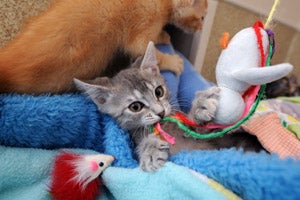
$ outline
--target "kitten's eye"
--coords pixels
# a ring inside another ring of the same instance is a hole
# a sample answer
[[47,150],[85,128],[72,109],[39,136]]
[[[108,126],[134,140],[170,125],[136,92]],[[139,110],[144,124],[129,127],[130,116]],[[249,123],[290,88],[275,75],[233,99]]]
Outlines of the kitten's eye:
[[142,110],[144,106],[144,104],[140,102],[136,101],[138,102],[132,102],[134,103],[130,104],[128,108],[133,112],[138,112]]
[[158,86],[155,90],[155,94],[157,98],[160,98],[164,96],[164,90],[162,86]]

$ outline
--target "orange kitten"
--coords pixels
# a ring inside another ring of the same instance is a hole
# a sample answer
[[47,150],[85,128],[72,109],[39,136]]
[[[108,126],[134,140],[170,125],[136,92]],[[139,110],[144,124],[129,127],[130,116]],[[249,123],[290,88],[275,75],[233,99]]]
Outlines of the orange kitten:
[[[99,75],[103,72],[115,53],[121,50],[129,54],[134,58],[144,54],[149,41],[157,43],[164,43],[169,42],[169,36],[162,29],[168,22],[184,30],[193,32],[202,28],[202,23],[207,7],[207,0],[90,0],[59,0],[52,4],[47,10],[28,22],[18,36],[0,50],[0,92],[11,92],[37,94],[44,93],[59,93],[69,91],[73,88],[73,78],[86,79],[92,79]],[[164,54],[156,50],[159,65],[161,70],[170,70],[178,74],[182,71],[182,60],[176,55]]]

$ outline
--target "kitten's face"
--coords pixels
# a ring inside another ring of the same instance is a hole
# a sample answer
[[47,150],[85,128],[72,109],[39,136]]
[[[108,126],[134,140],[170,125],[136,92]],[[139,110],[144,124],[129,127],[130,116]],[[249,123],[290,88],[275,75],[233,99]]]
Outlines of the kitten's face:
[[128,130],[131,130],[151,125],[157,122],[165,116],[170,114],[171,108],[169,101],[169,92],[163,79],[159,74],[153,75],[146,73],[140,69],[131,69],[133,68],[123,71],[113,78],[113,87],[111,91],[111,96],[109,102],[107,102],[105,111],[100,107],[103,105],[99,105],[99,109],[114,117],[122,127]]
[[208,5],[207,0],[173,0],[173,9],[172,23],[183,30],[188,33],[192,33],[202,29],[204,19],[206,14],[207,8]]
[[100,111],[110,115],[115,118],[122,128],[129,130],[133,130],[155,124],[158,121],[165,116],[170,114],[171,108],[169,101],[170,95],[164,80],[162,76],[160,75],[156,60],[154,46],[152,43],[147,49],[146,53],[142,62],[139,67],[132,67],[122,71],[112,78],[103,77],[87,82],[83,82],[76,79],[75,83],[78,88],[86,93],[97,105]]

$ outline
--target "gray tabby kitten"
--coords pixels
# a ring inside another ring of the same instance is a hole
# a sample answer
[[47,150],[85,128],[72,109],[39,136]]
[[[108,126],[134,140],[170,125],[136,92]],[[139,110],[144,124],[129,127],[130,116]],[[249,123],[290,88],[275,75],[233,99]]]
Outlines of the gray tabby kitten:
[[[138,59],[134,65],[127,69],[120,71],[117,75],[112,78],[102,77],[97,78],[93,81],[83,82],[77,79],[73,80],[78,89],[86,93],[94,102],[98,107],[99,111],[111,115],[119,124],[122,128],[129,131],[137,146],[136,150],[139,160],[141,168],[146,171],[154,171],[163,165],[168,159],[169,144],[161,139],[153,133],[147,134],[147,127],[158,122],[164,117],[171,113],[171,106],[169,102],[170,95],[164,80],[160,73],[157,63],[154,44],[150,41],[143,59]],[[140,67],[135,67],[141,62]]]
[[[219,139],[203,140],[196,140],[184,137],[182,131],[173,123],[164,123],[162,128],[168,132],[176,138],[176,144],[171,146],[153,133],[148,133],[148,126],[152,125],[160,121],[164,117],[171,114],[171,106],[169,103],[170,95],[163,77],[160,74],[155,54],[154,43],[150,42],[143,58],[139,58],[130,68],[120,71],[114,78],[100,77],[93,80],[83,82],[77,79],[73,80],[78,89],[82,91],[93,100],[98,107],[99,111],[111,115],[119,124],[124,129],[129,131],[133,140],[136,144],[136,150],[141,168],[146,171],[154,171],[161,167],[168,159],[169,153],[173,154],[184,149],[194,150],[195,149],[212,149],[229,148],[233,146],[244,147],[244,141],[250,140],[241,138],[239,133],[237,139],[231,135]],[[212,119],[218,103],[218,88],[213,87],[205,91],[198,92],[192,106],[189,117],[195,120],[198,124],[208,121]],[[241,137],[245,137],[244,133]]]

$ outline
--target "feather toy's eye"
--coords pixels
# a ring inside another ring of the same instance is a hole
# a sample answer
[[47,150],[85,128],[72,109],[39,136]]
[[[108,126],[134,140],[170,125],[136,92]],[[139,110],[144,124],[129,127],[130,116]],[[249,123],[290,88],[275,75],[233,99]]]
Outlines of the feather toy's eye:
[[99,164],[100,167],[103,167],[104,165],[103,161],[102,163],[101,161]]
[[162,86],[158,86],[155,90],[155,94],[157,98],[160,98],[164,96],[164,90]]
[[142,110],[144,106],[144,104],[140,102],[136,101],[137,102],[132,102],[134,103],[130,104],[128,108],[133,112],[138,112]]

